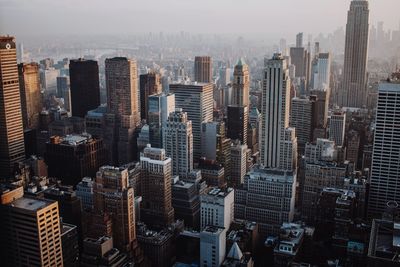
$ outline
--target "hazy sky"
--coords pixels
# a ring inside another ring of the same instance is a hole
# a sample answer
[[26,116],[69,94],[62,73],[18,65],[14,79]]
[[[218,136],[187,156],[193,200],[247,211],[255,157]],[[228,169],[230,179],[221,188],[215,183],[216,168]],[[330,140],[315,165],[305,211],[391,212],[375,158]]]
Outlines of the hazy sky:
[[[306,33],[330,33],[338,27],[345,25],[347,12],[351,0],[0,0],[0,34],[10,33],[14,35],[63,33],[68,34],[130,33],[145,32],[178,32],[182,30],[197,33],[224,33],[247,34],[256,33],[286,36],[302,31]],[[376,24],[377,21],[384,21],[384,28],[398,29],[399,21],[400,0],[370,0],[370,23]]]

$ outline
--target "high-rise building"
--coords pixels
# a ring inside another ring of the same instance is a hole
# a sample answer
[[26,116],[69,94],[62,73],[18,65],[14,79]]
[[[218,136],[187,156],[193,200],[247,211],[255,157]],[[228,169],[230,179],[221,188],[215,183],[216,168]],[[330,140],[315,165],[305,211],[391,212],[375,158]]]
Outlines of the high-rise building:
[[249,104],[250,77],[249,72],[249,68],[247,64],[245,63],[243,59],[239,59],[235,66],[233,75],[232,90],[233,88],[232,95],[232,104],[240,106],[248,106]]
[[143,201],[141,207],[141,217],[142,221],[149,225],[156,226],[169,226],[174,220],[174,210],[172,206],[171,188],[172,186],[172,160],[166,156],[165,150],[148,146],[144,150],[140,158],[142,185],[142,193]]
[[370,187],[368,206],[368,217],[374,217],[379,216],[386,210],[388,201],[396,201],[400,204],[400,186],[399,182],[400,176],[399,172],[400,160],[400,132],[398,126],[400,119],[400,84],[397,80],[390,82],[382,82],[379,86],[377,110],[376,114],[375,133],[373,145],[372,164],[371,170]]
[[165,149],[166,155],[172,159],[172,171],[173,175],[177,175],[181,177],[186,177],[188,173],[193,170],[193,143],[192,126],[192,122],[188,120],[187,113],[182,111],[182,109],[177,108],[174,112],[170,113],[169,118],[163,130],[163,148]]
[[351,162],[355,163],[357,166],[359,156],[360,144],[360,135],[357,131],[353,130],[352,130],[347,133],[346,152],[346,159]]
[[111,162],[115,165],[121,165],[130,162],[135,158],[134,141],[135,128],[140,125],[140,112],[138,106],[137,71],[137,65],[135,60],[129,59],[124,57],[106,58],[105,65],[105,70],[107,94],[107,112],[105,137],[105,141],[107,148],[111,153]]
[[149,127],[149,141],[152,147],[162,148],[162,138],[163,140],[162,131],[162,127],[164,127],[168,119],[169,114],[175,110],[175,94],[167,94],[161,93],[163,94],[153,95],[149,96],[148,101],[147,119],[147,123]]
[[78,183],[76,187],[76,197],[80,199],[82,207],[80,208],[84,211],[92,211],[94,208],[93,184],[94,184],[93,180],[89,177],[84,177],[81,182]]
[[1,254],[4,256],[2,265],[7,266],[63,266],[63,258],[61,237],[60,220],[57,201],[52,201],[44,199],[25,197],[23,195],[23,187],[10,189],[6,188],[0,191],[1,195],[0,214],[2,219],[0,223],[0,236],[3,241],[1,245]]
[[233,140],[238,140],[244,144],[247,144],[247,133],[248,127],[249,111],[247,106],[229,105],[227,108],[227,137]]
[[[297,141],[294,133],[294,129],[289,127],[290,93],[290,84],[289,71],[287,67],[286,60],[279,54],[275,54],[271,60],[265,60],[264,78],[263,82],[262,111],[263,117],[261,143],[261,164],[267,168],[276,168],[292,170],[296,167],[296,159]],[[294,165],[288,166],[289,161]]]
[[102,166],[97,173],[95,181],[93,185],[94,199],[94,209],[96,213],[107,213],[111,215],[113,228],[113,239],[117,248],[125,252],[131,252],[136,246],[134,199],[134,190],[129,184],[129,179],[128,170],[124,168],[113,167],[109,166]]
[[346,115],[344,112],[340,111],[335,111],[331,116],[329,122],[329,139],[333,141],[334,141],[337,146],[343,146],[344,144],[345,133],[346,119]]
[[148,118],[148,114],[149,106],[148,102],[149,100],[149,96],[156,94],[160,94],[162,91],[161,78],[160,74],[155,72],[156,71],[152,71],[145,74],[140,75],[140,113],[142,121],[143,119],[147,120]]
[[105,150],[103,140],[92,137],[90,134],[85,134],[77,135],[75,134],[62,137],[56,136],[51,137],[49,142],[46,143],[45,160],[48,166],[48,172],[50,177],[56,177],[62,180],[63,184],[74,186],[80,182],[82,178],[87,176],[94,177],[99,167],[105,164]]
[[64,99],[64,107],[67,111],[71,112],[72,109],[71,104],[71,95],[70,84],[70,80],[68,76],[60,76],[58,77],[57,78],[57,96]]
[[291,101],[291,107],[290,126],[296,128],[296,133],[297,139],[299,146],[304,148],[305,144],[312,141],[312,137],[313,129],[315,125],[315,107],[316,103],[315,98],[309,97],[294,97]]
[[[242,219],[257,222],[260,234],[264,237],[268,234],[278,233],[282,223],[293,221],[294,212],[296,185],[296,174],[292,172],[269,170],[255,168],[247,174],[244,179],[244,183],[242,187],[235,189],[235,209],[234,211],[236,219]],[[259,203],[267,203],[265,206]]]
[[175,104],[176,108],[182,108],[188,115],[188,119],[192,121],[193,145],[193,159],[197,162],[200,158],[202,149],[201,138],[201,126],[203,122],[208,122],[213,120],[213,85],[210,83],[180,83],[176,84],[170,84],[170,92],[175,94]]
[[97,108],[100,104],[99,70],[97,61],[91,60],[86,60],[81,58],[74,60],[70,60],[69,68],[70,76],[70,82],[72,114],[73,116],[84,117],[88,111]]
[[18,71],[16,53],[16,45],[14,37],[4,36],[0,36],[0,177],[6,178],[10,177],[13,171],[14,164],[25,159],[25,151],[23,127],[23,118],[21,108],[21,103]]
[[330,89],[328,88],[325,90],[310,90],[310,95],[315,96],[316,96],[316,106],[314,115],[315,117],[316,127],[322,129],[326,128],[327,126],[328,113],[330,94]]
[[213,226],[208,226],[200,232],[200,266],[210,266],[214,267],[221,266],[225,258],[226,250],[226,234],[227,230],[221,227]]
[[212,58],[208,56],[197,56],[195,57],[194,70],[194,81],[201,83],[212,83],[213,79],[212,72],[212,64],[213,66]]
[[247,145],[245,145],[238,143],[236,143],[231,146],[230,151],[230,177],[229,181],[231,186],[235,188],[239,187],[244,181],[244,177],[246,173],[247,159],[247,152],[248,148]]
[[42,102],[42,96],[40,88],[39,71],[39,65],[36,63],[30,63],[28,64],[22,63],[18,65],[19,77],[19,82],[21,97],[21,104],[23,121],[24,125],[24,129],[39,129],[39,114],[42,110],[43,107]]
[[296,37],[296,47],[303,47],[303,32],[301,32],[297,34]]
[[319,53],[313,61],[312,64],[311,78],[310,87],[311,89],[320,90],[325,90],[330,86],[331,66],[331,57],[330,53]]
[[214,187],[209,190],[200,196],[200,209],[201,213],[200,224],[200,228],[201,230],[210,225],[224,228],[229,229],[230,225],[234,218],[234,191],[232,188],[228,188],[225,190],[215,187]]
[[368,45],[369,23],[369,2],[366,0],[353,0],[350,5],[350,9],[348,12],[346,28],[345,53],[344,58],[343,85],[342,83],[338,106],[353,107],[360,108],[366,104],[367,94],[367,72],[366,74],[368,55]]

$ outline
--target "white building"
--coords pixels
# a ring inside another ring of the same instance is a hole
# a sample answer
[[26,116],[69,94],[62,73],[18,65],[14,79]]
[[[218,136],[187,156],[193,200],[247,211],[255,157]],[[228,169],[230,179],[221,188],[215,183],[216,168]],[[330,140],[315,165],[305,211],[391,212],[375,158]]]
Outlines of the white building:
[[181,177],[186,177],[188,173],[193,170],[193,146],[192,123],[187,117],[187,113],[182,111],[182,109],[178,108],[174,112],[170,113],[169,119],[166,123],[165,127],[163,127],[163,148],[165,149],[167,156],[172,159],[173,175],[178,175]]
[[323,90],[329,87],[330,83],[331,63],[331,57],[330,53],[319,53],[317,57],[314,59],[312,68],[311,79],[311,89],[319,90]]
[[239,143],[235,143],[237,144],[232,144],[230,151],[231,159],[230,163],[231,163],[230,167],[231,173],[230,177],[232,185],[235,188],[239,186],[243,183],[245,174],[246,174],[247,156],[247,149],[248,149],[247,145],[243,145]]
[[230,225],[234,218],[234,190],[231,188],[229,188],[225,191],[218,188],[212,188],[211,190],[200,196],[201,208],[201,225],[200,230],[209,225],[223,227],[226,229],[229,229]]
[[[293,151],[293,147],[297,147],[297,145],[290,145],[289,142],[298,142],[293,134],[294,129],[287,131],[289,124],[290,96],[290,84],[289,71],[287,65],[287,61],[279,54],[274,54],[273,58],[269,60],[265,59],[265,64],[263,84],[262,110],[261,112],[263,116],[261,142],[261,165],[267,168],[292,170],[296,166],[288,166],[287,161],[289,156],[291,159],[297,155],[290,155],[289,151]],[[296,162],[293,158],[290,162]]]
[[388,201],[396,201],[400,204],[400,82],[394,81],[392,82],[382,82],[379,86],[377,110],[376,117],[375,134],[373,146],[370,189],[368,207],[368,217],[379,217],[385,209]]
[[200,232],[200,266],[213,267],[219,267],[223,262],[225,258],[226,250],[226,229],[220,227],[214,226],[207,226],[204,230]]
[[330,118],[329,129],[329,139],[335,142],[336,146],[342,146],[344,145],[345,131],[346,119],[346,115],[343,111],[339,111],[333,113]]

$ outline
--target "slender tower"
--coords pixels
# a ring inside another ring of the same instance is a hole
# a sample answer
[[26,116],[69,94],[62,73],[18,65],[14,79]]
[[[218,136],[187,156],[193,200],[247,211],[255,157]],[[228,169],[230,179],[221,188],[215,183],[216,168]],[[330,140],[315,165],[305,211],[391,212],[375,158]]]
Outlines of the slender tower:
[[12,174],[14,164],[17,163],[25,158],[25,151],[22,114],[19,84],[19,77],[17,64],[16,45],[14,37],[6,36],[0,36],[0,178],[9,178]]
[[353,107],[360,108],[366,104],[367,94],[367,74],[366,74],[368,54],[369,15],[369,4],[367,0],[352,0],[348,14],[346,29],[345,51],[344,66],[343,81],[341,93],[341,97],[339,99],[339,106]]
[[194,71],[194,77],[196,82],[207,83],[213,82],[212,81],[212,58],[208,56],[196,56],[195,58]]

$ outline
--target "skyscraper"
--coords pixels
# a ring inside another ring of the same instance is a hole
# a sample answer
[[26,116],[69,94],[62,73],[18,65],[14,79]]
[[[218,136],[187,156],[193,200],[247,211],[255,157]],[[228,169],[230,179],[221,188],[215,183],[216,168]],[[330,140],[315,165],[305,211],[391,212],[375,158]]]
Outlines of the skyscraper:
[[148,72],[150,73],[140,75],[140,110],[141,120],[146,119],[147,121],[148,111],[148,100],[149,96],[156,94],[160,94],[162,91],[161,78],[160,74],[159,74],[154,71]]
[[315,98],[309,97],[310,98],[304,97],[294,97],[291,101],[291,107],[290,126],[296,128],[296,133],[297,139],[299,146],[304,147],[306,143],[312,141],[313,126],[315,126],[315,107],[316,103]]
[[138,106],[137,73],[137,65],[135,60],[129,59],[124,57],[106,58],[105,65],[105,70],[107,93],[107,106],[105,142],[109,151],[111,152],[111,162],[115,165],[121,165],[130,162],[135,158],[134,145],[134,137],[135,129],[140,123],[140,116]]
[[335,142],[336,146],[342,146],[344,145],[345,131],[346,119],[346,115],[344,112],[338,111],[332,114],[330,118],[329,129],[329,139]]
[[195,57],[194,70],[194,81],[202,83],[211,83],[213,79],[212,72],[212,58],[208,56],[197,56]]
[[144,150],[140,158],[142,186],[142,193],[143,201],[141,207],[141,220],[145,222],[147,225],[156,226],[169,226],[174,220],[174,210],[172,206],[172,193],[171,189],[172,185],[172,162],[171,158],[167,157],[164,149],[154,148],[147,146]]
[[296,47],[303,47],[303,32],[301,32],[297,34],[296,37]]
[[[262,125],[261,148],[261,163],[264,167],[284,169],[288,166],[288,161],[295,163],[297,145],[297,141],[294,135],[294,129],[289,127],[290,92],[290,83],[289,72],[286,61],[280,54],[274,54],[273,58],[269,60],[265,59],[265,64],[263,84],[262,107],[263,121]],[[288,170],[292,170],[295,166],[290,166]]]
[[107,166],[102,166],[97,173],[95,181],[93,185],[94,201],[94,208],[96,213],[106,213],[110,214],[112,218],[113,234],[113,239],[117,248],[125,252],[131,252],[136,246],[135,223],[135,215],[134,190],[129,184],[129,177],[127,168],[122,168]]
[[370,189],[368,205],[368,217],[379,217],[386,208],[387,202],[392,201],[396,201],[400,204],[400,175],[399,171],[400,161],[400,134],[399,130],[400,112],[400,84],[398,80],[391,82],[383,82],[379,85],[378,100],[376,116],[376,127],[373,148]]
[[170,113],[169,118],[163,130],[163,146],[166,152],[166,155],[172,159],[173,171],[173,175],[178,175],[183,178],[185,178],[189,172],[193,171],[193,146],[192,123],[187,117],[187,113],[182,111],[182,109],[176,109],[175,112]]
[[232,88],[233,86],[232,98],[233,96],[232,104],[242,106],[248,106],[249,104],[250,77],[248,65],[244,62],[244,60],[240,58],[236,64],[234,70]]
[[312,63],[311,78],[311,80],[310,85],[311,89],[322,90],[328,90],[326,89],[330,86],[331,64],[331,57],[330,53],[319,53],[314,59]]
[[100,104],[99,70],[97,61],[91,60],[86,60],[82,58],[74,60],[70,60],[69,68],[70,74],[70,82],[71,98],[72,114],[73,116],[84,117],[88,111],[97,108]]
[[366,0],[353,0],[350,5],[350,9],[348,13],[346,28],[345,53],[344,58],[344,63],[343,82],[339,99],[339,106],[354,107],[360,108],[366,104],[367,92],[367,74],[366,74],[368,55],[369,14],[369,2]]
[[15,38],[8,36],[0,36],[0,177],[7,178],[12,174],[14,164],[17,163],[25,158],[25,152],[23,126],[19,81],[16,53],[16,47]]
[[39,114],[42,110],[42,96],[40,88],[39,71],[39,65],[36,63],[30,63],[28,64],[22,63],[18,65],[19,77],[19,83],[21,96],[22,118],[23,116],[24,129],[39,129]]
[[188,119],[192,121],[193,145],[193,157],[194,161],[198,161],[200,157],[202,148],[201,139],[201,126],[203,122],[208,122],[213,120],[213,85],[210,83],[180,83],[176,84],[170,84],[170,92],[175,94],[175,104],[176,108],[182,108],[182,110],[188,114]]
[[47,267],[56,266],[63,266],[63,259],[61,239],[60,219],[58,205],[57,201],[36,198],[24,197],[23,188],[1,188],[0,191],[1,200],[0,205],[0,215],[2,219],[0,223],[0,237],[3,242],[0,247],[3,258],[2,266],[43,266]]

